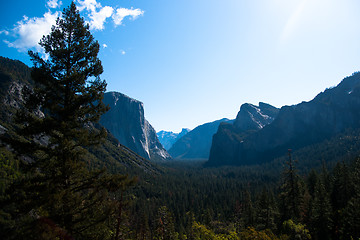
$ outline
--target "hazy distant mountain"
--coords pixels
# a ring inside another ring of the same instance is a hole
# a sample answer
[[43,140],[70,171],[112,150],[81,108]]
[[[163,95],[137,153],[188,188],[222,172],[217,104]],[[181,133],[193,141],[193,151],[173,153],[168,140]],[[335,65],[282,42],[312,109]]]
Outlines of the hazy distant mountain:
[[185,128],[184,127],[180,133],[176,133],[169,131],[161,131],[157,133],[157,136],[160,142],[166,150],[169,150],[175,142],[190,131],[190,129]]
[[251,133],[243,135],[236,131],[236,127],[227,125],[222,125],[218,132],[214,137],[211,153],[208,164],[213,166],[233,164],[238,165],[260,163],[270,161],[276,157],[286,154],[288,149],[296,150],[306,146],[321,142],[343,132],[348,129],[353,129],[360,128],[360,73],[356,73],[351,76],[346,78],[336,87],[327,90],[317,95],[311,102],[305,102],[295,105],[282,107],[274,121],[270,124]]
[[166,151],[158,140],[155,130],[144,117],[144,110],[143,103],[118,92],[108,92],[105,93],[103,102],[110,107],[110,110],[101,117],[100,123],[110,131],[119,141],[119,142],[145,158],[155,161],[162,160],[171,159],[170,155]]
[[215,134],[217,130],[219,125],[223,122],[227,122],[232,121],[226,118],[201,125],[197,127],[176,141],[173,145],[169,150],[170,155],[174,158],[181,159],[207,159],[209,156],[213,134]]

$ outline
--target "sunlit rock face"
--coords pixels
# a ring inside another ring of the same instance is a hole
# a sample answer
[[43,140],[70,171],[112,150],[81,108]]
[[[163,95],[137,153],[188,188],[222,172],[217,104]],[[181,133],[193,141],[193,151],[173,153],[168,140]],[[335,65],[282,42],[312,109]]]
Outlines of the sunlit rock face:
[[157,137],[156,132],[154,129],[144,117],[144,106],[142,102],[131,98],[121,93],[115,92],[109,92],[104,94],[103,102],[110,107],[110,110],[101,117],[100,122],[107,129],[118,139],[120,143],[129,148],[141,156],[154,161],[166,160],[172,158],[162,146]]
[[239,130],[245,131],[250,130],[257,130],[261,129],[272,122],[280,110],[268,104],[260,102],[258,107],[252,104],[247,103],[242,105],[235,121],[234,122],[234,127]]

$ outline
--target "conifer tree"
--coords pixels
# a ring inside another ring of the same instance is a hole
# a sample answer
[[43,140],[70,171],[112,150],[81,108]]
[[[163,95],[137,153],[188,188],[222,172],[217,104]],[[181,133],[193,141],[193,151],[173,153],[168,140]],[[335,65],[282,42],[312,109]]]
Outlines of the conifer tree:
[[171,213],[166,206],[161,206],[163,207],[159,207],[158,212],[156,227],[156,234],[155,239],[163,240],[167,239],[171,240],[172,239],[176,239],[177,237],[177,233],[175,232],[174,225],[174,221]]
[[333,223],[335,238],[339,238],[339,234],[347,234],[346,231],[344,233],[340,233],[339,229],[343,228],[344,222],[343,214],[345,208],[352,197],[354,193],[354,185],[353,180],[351,177],[351,172],[350,168],[347,163],[343,161],[338,163],[337,163],[333,170],[333,176],[331,196],[331,202],[334,209],[333,214]]
[[360,156],[354,162],[353,170],[351,174],[351,177],[353,181],[354,187],[353,195],[349,201],[347,202],[346,206],[342,211],[342,218],[340,231],[344,239],[360,239]]
[[279,208],[280,212],[280,218],[281,222],[291,219],[296,222],[300,220],[303,194],[301,180],[297,173],[291,154],[291,150],[289,150],[289,159],[286,163],[286,166],[283,173],[283,183],[281,187],[280,197],[280,204]]
[[92,170],[85,164],[86,148],[97,144],[104,140],[107,132],[103,129],[97,129],[94,124],[107,109],[102,102],[103,96],[107,83],[99,78],[103,70],[101,62],[97,56],[99,51],[99,43],[95,41],[73,1],[70,6],[64,10],[62,16],[58,18],[49,35],[43,37],[39,43],[48,57],[44,60],[39,53],[28,52],[34,65],[31,75],[35,85],[33,89],[24,90],[25,107],[17,114],[16,120],[19,126],[13,134],[9,134],[6,140],[18,154],[22,160],[22,170],[24,174],[21,180],[14,183],[8,191],[13,194],[8,198],[8,211],[12,210],[12,217],[18,224],[6,229],[9,237],[13,233],[23,233],[27,239],[46,237],[50,239],[72,237],[78,239],[104,239],[109,238],[111,225],[105,227],[105,220],[109,218],[115,209],[113,200],[109,198],[109,193],[114,193],[123,187],[126,176],[116,175],[107,175],[104,170]]
[[331,195],[332,203],[336,209],[343,209],[354,194],[354,185],[352,181],[349,167],[344,161],[342,162],[337,163],[333,171],[333,187]]
[[326,190],[324,180],[326,179],[323,172],[321,180],[319,179],[315,186],[314,197],[313,201],[311,214],[310,219],[310,227],[314,230],[313,232],[317,239],[330,239],[331,235],[332,223],[331,215],[332,213],[332,209],[328,192]]
[[276,216],[276,207],[274,198],[272,193],[271,193],[266,189],[264,188],[258,198],[256,206],[256,219],[255,223],[258,225],[256,226],[258,230],[263,230],[267,229],[276,230],[276,224],[275,226]]
[[255,215],[250,193],[248,189],[245,189],[243,193],[243,201],[241,207],[241,220],[240,218],[242,228],[244,229],[245,228],[250,227],[254,225],[254,221]]

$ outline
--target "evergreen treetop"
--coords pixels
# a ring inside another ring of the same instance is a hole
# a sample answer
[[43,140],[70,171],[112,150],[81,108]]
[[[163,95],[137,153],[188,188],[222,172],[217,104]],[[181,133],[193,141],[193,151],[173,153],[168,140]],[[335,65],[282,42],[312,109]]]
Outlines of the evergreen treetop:
[[73,1],[70,6],[64,10],[62,16],[58,18],[49,35],[42,38],[40,44],[48,58],[42,58],[39,53],[29,52],[33,65],[31,76],[34,83],[34,89],[24,89],[25,106],[16,115],[17,128],[14,133],[8,133],[3,140],[9,144],[22,160],[21,168],[23,176],[8,187],[5,202],[4,212],[8,212],[11,216],[1,228],[2,236],[19,238],[36,239],[74,238],[79,239],[105,239],[110,238],[115,224],[114,212],[117,208],[116,193],[132,182],[122,175],[108,175],[105,170],[95,170],[86,165],[86,147],[98,144],[105,138],[106,134],[104,128],[99,130],[95,126],[101,116],[107,109],[102,101],[106,86],[106,82],[100,79],[100,74],[104,71],[98,57],[99,43],[95,41]]

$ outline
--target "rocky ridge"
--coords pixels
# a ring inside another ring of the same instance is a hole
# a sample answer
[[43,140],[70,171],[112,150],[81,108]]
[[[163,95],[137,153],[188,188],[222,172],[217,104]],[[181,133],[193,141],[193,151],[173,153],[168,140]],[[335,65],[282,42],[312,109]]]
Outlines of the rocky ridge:
[[334,88],[327,89],[323,92],[317,95],[313,100],[295,105],[282,107],[274,120],[269,124],[252,132],[240,132],[232,126],[222,126],[214,138],[211,152],[209,160],[207,164],[212,166],[227,165],[238,165],[257,164],[271,161],[275,158],[284,155],[289,149],[296,150],[314,144],[321,142],[343,132],[348,129],[355,129],[360,128],[360,73],[356,73],[346,78]]
[[[217,133],[213,137],[209,160],[207,164],[210,165],[230,165],[236,162],[237,156],[237,149],[239,144],[242,143],[247,136],[257,131],[262,129],[269,124],[273,122],[277,115],[279,111],[279,109],[268,104],[260,102],[258,107],[252,104],[246,103],[241,106],[239,111],[235,120],[232,124],[228,123],[222,123],[219,127]],[[221,163],[218,162],[220,158],[221,159]]]

